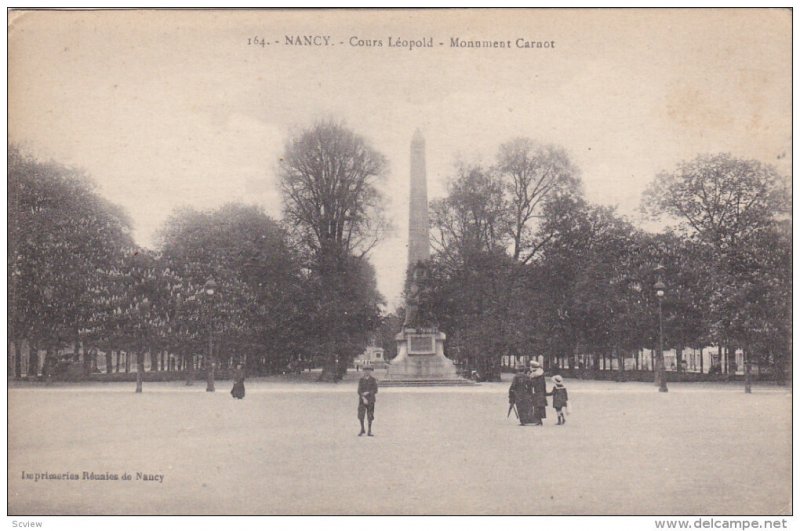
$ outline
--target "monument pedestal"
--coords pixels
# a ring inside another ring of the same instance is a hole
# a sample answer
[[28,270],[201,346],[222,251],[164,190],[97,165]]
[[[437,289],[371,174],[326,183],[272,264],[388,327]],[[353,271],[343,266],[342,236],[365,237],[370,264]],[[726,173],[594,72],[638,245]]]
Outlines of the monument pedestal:
[[452,361],[444,355],[444,342],[446,338],[445,334],[435,329],[419,329],[407,328],[395,336],[398,354],[390,363],[385,376],[381,381],[382,386],[467,385],[473,385],[475,383],[458,376],[456,368]]

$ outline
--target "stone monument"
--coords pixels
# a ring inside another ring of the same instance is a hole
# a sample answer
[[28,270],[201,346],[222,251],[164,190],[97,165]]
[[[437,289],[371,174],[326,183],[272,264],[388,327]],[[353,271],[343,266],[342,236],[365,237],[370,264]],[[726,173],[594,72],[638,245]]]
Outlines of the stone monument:
[[432,320],[427,307],[428,274],[427,261],[430,257],[425,152],[425,140],[418,129],[411,140],[408,266],[412,268],[409,288],[406,299],[406,316],[402,331],[396,335],[397,355],[390,363],[386,375],[380,384],[411,385],[458,385],[472,383],[459,377],[453,362],[444,355],[445,334],[439,330]]

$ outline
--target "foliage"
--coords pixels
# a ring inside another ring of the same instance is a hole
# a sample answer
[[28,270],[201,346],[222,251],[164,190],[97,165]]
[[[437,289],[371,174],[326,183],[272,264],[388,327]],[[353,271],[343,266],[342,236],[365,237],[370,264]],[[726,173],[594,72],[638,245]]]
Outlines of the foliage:
[[790,272],[791,239],[788,235],[789,195],[782,179],[773,167],[751,160],[737,159],[728,154],[700,156],[689,162],[680,163],[673,173],[660,173],[644,195],[644,208],[656,216],[665,214],[678,218],[685,239],[692,243],[695,269],[701,277],[696,292],[705,296],[704,312],[707,339],[726,347],[739,347],[751,352],[755,347],[767,352],[761,355],[778,362],[778,372],[783,372],[783,364],[790,349],[791,319],[787,307],[791,285]]
[[[214,212],[199,212],[188,209],[177,212],[167,222],[161,234],[162,262],[183,281],[176,287],[180,296],[169,311],[172,316],[172,331],[179,331],[182,342],[193,342],[195,350],[202,351],[210,329],[224,347],[221,353],[225,358],[247,359],[249,368],[259,371],[276,371],[286,367],[293,357],[301,353],[302,347],[295,339],[304,310],[301,286],[303,278],[298,258],[289,245],[286,232],[257,207],[229,204]],[[218,285],[213,296],[206,294],[202,288],[210,278]]]
[[[85,371],[90,369],[87,353],[96,348],[137,353],[141,371],[144,353],[166,351],[188,358],[206,354],[210,338],[223,364],[245,359],[250,372],[272,373],[310,364],[324,366],[323,378],[336,380],[375,333],[390,358],[395,348],[394,336],[403,322],[403,309],[385,316],[368,253],[386,229],[378,183],[386,170],[386,159],[359,136],[337,122],[320,122],[288,142],[279,170],[285,218],[281,225],[257,207],[229,204],[215,211],[178,210],[164,224],[157,251],[135,246],[125,212],[99,196],[83,172],[52,162],[39,162],[10,145],[8,156],[8,338],[53,351],[66,345],[83,346]],[[701,156],[655,178],[642,202],[651,215],[678,218],[675,228],[656,235],[642,232],[610,208],[593,205],[581,198],[579,172],[562,149],[516,138],[500,147],[495,165],[459,165],[449,183],[447,196],[431,203],[433,248],[423,304],[436,324],[448,334],[447,353],[490,378],[498,378],[500,355],[544,355],[549,364],[580,352],[616,356],[657,344],[657,300],[653,286],[658,279],[667,285],[662,304],[665,348],[678,348],[711,344],[743,349],[762,363],[774,366],[780,379],[791,354],[792,232],[784,180],[768,165],[724,155]],[[213,294],[204,289],[211,278],[217,284]]]
[[287,144],[280,166],[280,180],[284,203],[284,216],[308,271],[307,288],[312,301],[307,317],[309,327],[324,361],[323,379],[339,380],[343,370],[364,345],[365,334],[376,330],[379,323],[378,305],[383,301],[375,288],[374,273],[366,260],[367,253],[378,241],[387,225],[382,215],[382,198],[376,183],[385,174],[386,160],[361,137],[341,124],[328,121],[320,122],[296,136]]
[[93,320],[103,303],[99,295],[107,290],[105,283],[110,273],[120,268],[126,251],[133,247],[127,216],[117,207],[98,196],[93,190],[90,181],[79,171],[52,162],[42,163],[24,154],[14,146],[10,146],[8,154],[9,234],[8,258],[9,314],[10,337],[46,345],[50,350],[71,342],[79,342],[84,334],[92,339],[97,323]]
[[528,264],[548,237],[538,229],[543,218],[543,212],[549,202],[566,193],[580,195],[581,184],[577,169],[563,149],[552,145],[540,145],[527,138],[516,138],[500,146],[497,158],[497,170],[503,184],[508,221],[506,229],[511,240],[511,254],[514,259]]
[[771,227],[775,214],[787,212],[787,198],[779,187],[780,179],[775,169],[758,161],[737,159],[728,154],[698,156],[695,160],[679,164],[675,172],[659,174],[644,194],[644,207],[656,216],[667,214],[678,219],[685,234],[695,236],[719,252],[733,252],[741,245],[746,245]]
[[288,143],[280,163],[280,180],[286,221],[303,247],[320,257],[334,255],[346,256],[352,253],[366,254],[377,242],[386,226],[382,214],[382,197],[376,185],[378,179],[382,177],[386,169],[386,158],[376,151],[360,136],[336,122],[324,121],[301,133]]

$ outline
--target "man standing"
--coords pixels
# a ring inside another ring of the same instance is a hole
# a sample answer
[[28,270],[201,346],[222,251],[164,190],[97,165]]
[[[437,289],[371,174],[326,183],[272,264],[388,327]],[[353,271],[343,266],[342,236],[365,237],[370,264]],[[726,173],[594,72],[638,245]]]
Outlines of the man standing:
[[373,436],[371,429],[374,416],[374,411],[376,396],[378,389],[377,381],[373,376],[373,367],[369,365],[364,365],[363,370],[364,376],[359,380],[358,389],[359,400],[358,409],[358,417],[361,427],[359,436],[364,435],[364,419],[366,414],[368,422],[368,427],[367,436]]

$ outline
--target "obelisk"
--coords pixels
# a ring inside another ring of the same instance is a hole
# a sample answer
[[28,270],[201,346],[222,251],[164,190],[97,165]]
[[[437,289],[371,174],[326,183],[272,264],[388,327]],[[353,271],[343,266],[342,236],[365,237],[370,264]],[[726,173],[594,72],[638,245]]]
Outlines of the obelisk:
[[406,295],[406,319],[402,330],[396,335],[397,355],[390,363],[382,385],[460,385],[470,382],[458,377],[454,363],[444,355],[444,344],[446,337],[430,320],[430,316],[423,310],[425,290],[427,286],[427,263],[430,256],[425,152],[425,141],[420,131],[416,130],[411,140],[408,262],[407,272],[411,275],[409,291]]
[[413,268],[420,260],[424,261],[428,260],[430,255],[429,246],[429,226],[425,150],[425,141],[420,130],[416,129],[411,142],[410,173],[409,229],[408,266]]

